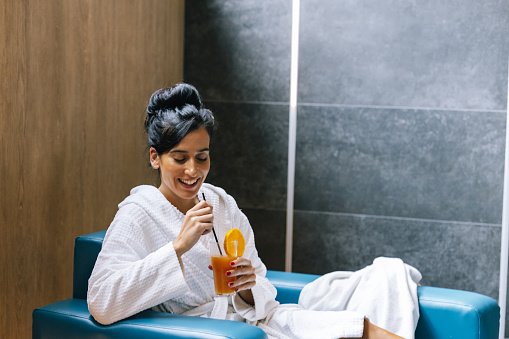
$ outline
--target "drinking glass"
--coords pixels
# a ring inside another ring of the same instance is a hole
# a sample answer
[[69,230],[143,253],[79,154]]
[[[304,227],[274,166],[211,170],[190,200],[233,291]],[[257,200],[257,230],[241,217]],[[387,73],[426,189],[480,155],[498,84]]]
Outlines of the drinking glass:
[[237,259],[237,256],[230,256],[225,254],[224,249],[221,248],[221,253],[217,242],[210,242],[209,247],[210,254],[211,258],[211,263],[213,271],[215,290],[216,294],[221,295],[232,295],[235,291],[235,287],[229,287],[228,283],[235,281],[236,278],[233,276],[230,277],[226,275],[227,270],[228,271],[236,269],[229,264],[234,260]]

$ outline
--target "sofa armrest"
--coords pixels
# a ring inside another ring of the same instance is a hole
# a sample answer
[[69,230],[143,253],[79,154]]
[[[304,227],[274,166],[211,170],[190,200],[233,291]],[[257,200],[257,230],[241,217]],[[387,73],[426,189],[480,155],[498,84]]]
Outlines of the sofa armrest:
[[234,338],[267,339],[267,335],[259,328],[245,323],[239,322],[178,315],[147,310],[125,320],[106,326],[101,325],[94,321],[88,310],[86,300],[80,299],[67,299],[33,310],[33,316],[32,339],[42,338],[63,339],[71,338],[83,339],[144,338],[156,339],[181,338]]
[[277,293],[276,300],[283,304],[288,303],[297,303],[301,292],[304,286],[320,277],[319,275],[297,273],[291,272],[275,271],[267,270],[266,276],[273,285],[277,289]]
[[433,339],[450,338],[473,339],[498,339],[500,312],[500,308],[494,299],[477,293],[465,291],[424,286],[418,288],[420,316],[416,332],[416,339],[422,338]]
[[[419,286],[418,295],[420,315],[415,335],[416,339],[447,339],[451,338],[466,339],[498,339],[500,308],[494,299],[477,293],[465,291],[433,287],[425,286]],[[282,303],[298,303],[299,296],[302,289],[306,284],[320,277],[316,275],[272,271],[267,271],[267,277],[276,288],[278,293],[276,299]]]

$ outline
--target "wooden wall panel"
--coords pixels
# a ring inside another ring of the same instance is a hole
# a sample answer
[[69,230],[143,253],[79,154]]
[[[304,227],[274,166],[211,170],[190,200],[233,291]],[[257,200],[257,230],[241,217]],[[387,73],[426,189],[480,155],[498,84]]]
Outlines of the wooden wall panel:
[[0,147],[1,152],[0,193],[0,269],[0,338],[29,338],[31,331],[31,313],[34,308],[72,296],[72,262],[74,238],[79,235],[105,229],[113,218],[118,204],[135,185],[155,182],[156,178],[147,165],[145,136],[143,128],[144,109],[150,95],[156,89],[182,80],[183,56],[184,0],[39,0],[35,1],[4,0],[0,5]]

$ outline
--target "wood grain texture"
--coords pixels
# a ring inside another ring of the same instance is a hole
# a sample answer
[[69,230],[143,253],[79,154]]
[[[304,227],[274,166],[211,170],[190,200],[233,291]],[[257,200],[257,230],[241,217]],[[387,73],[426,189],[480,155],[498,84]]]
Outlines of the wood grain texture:
[[72,296],[72,263],[74,240],[76,236],[107,228],[117,210],[117,205],[135,185],[155,183],[156,177],[149,169],[146,154],[146,138],[143,128],[144,110],[150,94],[157,89],[182,80],[183,60],[184,0],[42,0],[34,1],[4,0],[0,5],[0,127],[1,162],[0,183],[0,260],[2,272],[0,276],[0,338],[28,338],[31,334],[31,313],[34,308]]

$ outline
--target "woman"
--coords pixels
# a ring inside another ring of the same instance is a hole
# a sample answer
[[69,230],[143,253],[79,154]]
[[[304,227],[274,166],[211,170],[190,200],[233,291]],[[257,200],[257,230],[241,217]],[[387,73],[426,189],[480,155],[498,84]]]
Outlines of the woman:
[[[401,338],[370,323],[364,315],[353,310],[314,311],[305,309],[302,305],[281,305],[275,301],[276,290],[265,277],[266,269],[257,254],[253,232],[246,217],[237,206],[234,199],[223,190],[205,182],[210,166],[210,142],[214,134],[215,124],[213,114],[203,106],[197,90],[189,84],[179,84],[174,87],[158,90],[152,96],[148,105],[145,126],[149,141],[151,166],[159,171],[160,187],[139,186],[119,205],[119,209],[105,236],[104,243],[89,281],[88,300],[90,313],[101,324],[110,324],[149,308],[159,311],[248,322],[263,329],[270,337],[285,338]],[[237,277],[233,285],[236,291],[233,297],[219,297],[215,295],[208,248],[209,242],[213,241],[212,226],[221,240],[231,226],[239,228],[246,239],[245,254],[231,263],[232,269],[226,274]]]

